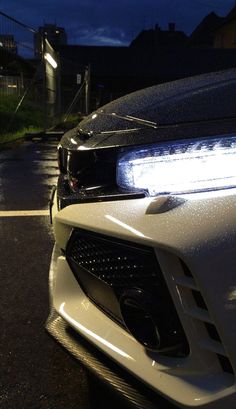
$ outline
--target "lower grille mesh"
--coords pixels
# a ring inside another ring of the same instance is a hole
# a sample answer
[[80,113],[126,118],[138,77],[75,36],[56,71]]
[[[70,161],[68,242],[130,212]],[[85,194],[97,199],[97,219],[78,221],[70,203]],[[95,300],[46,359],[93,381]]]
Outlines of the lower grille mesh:
[[133,246],[124,242],[121,243],[112,238],[108,239],[102,236],[97,237],[84,232],[82,235],[78,233],[74,236],[73,245],[69,246],[67,253],[69,260],[74,262],[98,278],[114,288],[119,292],[119,288],[134,286],[141,287],[150,287],[150,283],[157,286],[161,286],[161,273],[156,258],[152,249],[137,245]]
[[185,356],[190,352],[184,332],[158,262],[153,248],[79,229],[75,229],[71,236],[66,249],[66,258],[79,284],[90,299],[109,316],[131,332],[135,338],[148,347],[173,356]]

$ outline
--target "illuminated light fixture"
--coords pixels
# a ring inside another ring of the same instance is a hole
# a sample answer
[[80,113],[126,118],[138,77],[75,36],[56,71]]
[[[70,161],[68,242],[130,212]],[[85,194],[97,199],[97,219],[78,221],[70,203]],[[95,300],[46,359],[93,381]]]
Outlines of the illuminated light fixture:
[[15,84],[8,84],[8,88],[17,88],[17,85]]
[[120,187],[128,189],[139,190],[146,190],[150,196],[155,196],[161,194],[171,194],[190,193],[223,189],[236,187],[236,136],[221,136],[223,137],[176,141],[140,147],[132,150],[120,156],[117,167],[117,182]]
[[52,54],[46,53],[44,55],[45,60],[48,61],[51,66],[55,69],[57,68],[57,63],[51,55]]

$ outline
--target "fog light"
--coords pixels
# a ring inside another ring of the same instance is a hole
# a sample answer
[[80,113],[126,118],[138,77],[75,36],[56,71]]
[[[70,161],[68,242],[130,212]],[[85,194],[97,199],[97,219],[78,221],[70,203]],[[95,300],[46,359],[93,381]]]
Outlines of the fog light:
[[[165,355],[172,356],[185,356],[189,353],[189,349],[187,341],[178,318],[175,314],[170,315],[170,310],[173,310],[173,305],[169,299],[167,303],[164,297],[158,298],[142,289],[136,288],[126,289],[120,299],[120,309],[125,324],[127,328],[137,341],[141,343],[146,349],[158,352]],[[167,320],[165,317],[171,317]]]
[[151,300],[150,296],[146,294],[140,289],[133,289],[125,291],[120,300],[120,307],[123,319],[128,329],[137,340],[145,347],[152,350],[159,350],[161,342],[159,332],[155,322],[152,316],[152,312],[154,305],[155,300]]

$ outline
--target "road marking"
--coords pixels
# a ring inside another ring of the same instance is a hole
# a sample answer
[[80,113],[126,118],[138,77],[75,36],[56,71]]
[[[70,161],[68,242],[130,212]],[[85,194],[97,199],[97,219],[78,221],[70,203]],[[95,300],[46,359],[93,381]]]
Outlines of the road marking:
[[49,216],[49,210],[24,210],[16,211],[12,210],[14,211],[0,211],[0,217],[17,217],[34,216]]

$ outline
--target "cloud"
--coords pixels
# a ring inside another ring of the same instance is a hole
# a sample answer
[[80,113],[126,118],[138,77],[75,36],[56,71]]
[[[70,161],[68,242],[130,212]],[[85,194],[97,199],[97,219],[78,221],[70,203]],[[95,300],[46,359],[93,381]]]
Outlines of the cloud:
[[89,26],[84,26],[75,29],[73,43],[83,45],[100,45],[123,46],[129,46],[129,40],[123,31],[119,29],[115,29],[108,27],[102,27],[92,28]]

